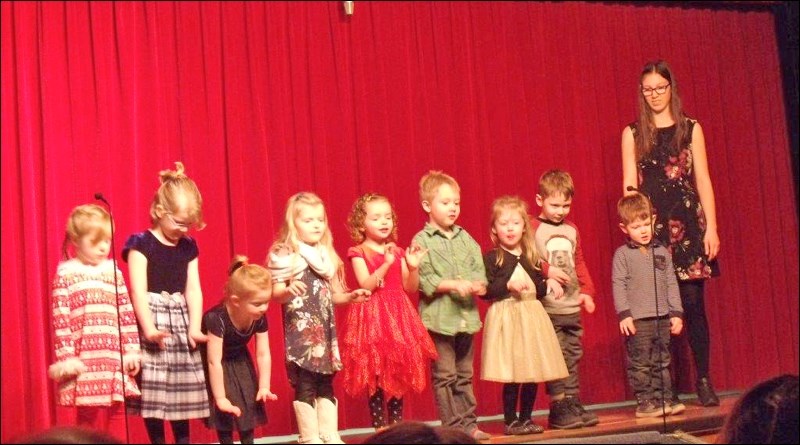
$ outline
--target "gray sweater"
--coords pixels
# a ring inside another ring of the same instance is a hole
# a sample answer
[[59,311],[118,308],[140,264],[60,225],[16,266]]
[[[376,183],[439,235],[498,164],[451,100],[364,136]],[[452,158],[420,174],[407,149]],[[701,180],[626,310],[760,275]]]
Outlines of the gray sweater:
[[[630,316],[635,320],[660,316],[682,317],[683,313],[676,276],[674,270],[671,256],[668,250],[656,240],[645,247],[639,246],[630,241],[617,249],[613,257],[612,274],[614,305],[620,321]],[[654,266],[653,257],[655,257],[655,275],[657,283],[657,294],[654,284]],[[656,294],[657,300],[658,313],[656,311]]]

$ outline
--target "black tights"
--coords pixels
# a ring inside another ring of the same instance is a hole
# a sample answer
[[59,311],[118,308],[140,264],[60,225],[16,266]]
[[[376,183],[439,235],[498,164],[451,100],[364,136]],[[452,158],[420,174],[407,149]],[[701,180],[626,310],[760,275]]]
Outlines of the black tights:
[[685,322],[688,333],[688,339],[694,358],[698,379],[709,376],[710,339],[707,319],[704,304],[704,280],[694,280],[696,281],[679,282],[679,290],[684,313]]
[[[503,403],[505,424],[508,425],[517,420],[525,421],[531,418],[538,387],[538,383],[505,383],[503,386]],[[520,408],[519,413],[517,417],[517,405],[518,399]]]
[[[151,443],[156,444],[165,444],[165,437],[164,420],[156,418],[145,418],[144,420],[147,432]],[[170,421],[176,445],[177,444],[186,444],[190,443],[189,426],[189,420],[179,420],[177,421]]]
[[[218,439],[221,444],[233,444],[233,431],[225,431],[217,430]],[[241,444],[254,444],[254,430],[249,430],[239,432],[240,440]]]
[[[388,426],[384,417],[384,392],[382,388],[378,387],[375,393],[369,397],[369,405],[373,428],[377,428]],[[392,397],[387,401],[387,407],[389,415],[389,426],[402,421],[403,415],[403,399]]]

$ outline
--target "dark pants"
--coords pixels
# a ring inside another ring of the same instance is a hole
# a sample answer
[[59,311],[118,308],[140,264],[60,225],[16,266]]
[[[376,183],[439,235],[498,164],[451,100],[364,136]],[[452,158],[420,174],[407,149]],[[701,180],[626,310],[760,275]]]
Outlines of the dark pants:
[[334,396],[333,386],[332,381],[335,374],[324,374],[311,371],[303,368],[292,362],[287,362],[286,367],[289,380],[295,391],[295,400],[304,402],[315,407],[315,399],[319,397],[323,397],[328,399],[332,402],[336,403]]
[[[669,370],[670,360],[669,344],[670,340],[670,322],[666,316],[659,319],[650,319],[634,320],[636,334],[625,338],[628,358],[628,378],[637,400],[658,399],[672,400],[672,383]],[[658,324],[658,331],[655,325]]]
[[579,387],[578,364],[583,355],[583,350],[581,342],[583,331],[579,312],[574,314],[560,315],[548,314],[553,324],[569,374],[565,379],[546,382],[547,393],[551,396],[561,394],[573,397],[578,397],[579,393]]
[[692,281],[679,282],[679,290],[684,313],[684,320],[689,342],[693,355],[698,379],[709,376],[710,337],[704,303],[704,280],[696,280]]
[[475,412],[477,403],[473,391],[472,379],[473,375],[473,334],[460,333],[453,336],[445,335],[429,331],[431,337],[438,352],[439,358],[432,362],[432,376],[434,393],[440,418],[443,426],[459,428],[469,433],[477,427],[477,418]]

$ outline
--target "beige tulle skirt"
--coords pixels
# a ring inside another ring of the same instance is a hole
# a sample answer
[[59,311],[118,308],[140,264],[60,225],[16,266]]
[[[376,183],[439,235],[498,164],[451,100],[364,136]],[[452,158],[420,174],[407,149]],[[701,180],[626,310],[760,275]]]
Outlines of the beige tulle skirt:
[[551,381],[566,377],[568,373],[558,340],[551,322],[541,303],[531,295],[526,295],[523,299],[509,298],[491,304],[485,319],[482,347],[481,379],[506,383],[522,383]]

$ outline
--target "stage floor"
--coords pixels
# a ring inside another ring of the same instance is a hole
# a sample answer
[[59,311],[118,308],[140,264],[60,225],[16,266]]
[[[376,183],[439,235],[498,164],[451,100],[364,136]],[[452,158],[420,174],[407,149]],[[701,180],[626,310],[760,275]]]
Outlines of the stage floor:
[[[533,443],[555,440],[560,441],[581,438],[652,431],[662,433],[686,433],[690,435],[683,443],[692,443],[692,439],[708,437],[713,439],[739,396],[739,392],[720,393],[721,405],[718,407],[701,407],[694,397],[682,398],[687,410],[678,415],[667,416],[665,424],[662,418],[653,418],[639,419],[634,416],[635,405],[632,401],[586,407],[599,416],[600,422],[598,426],[568,430],[546,429],[544,433],[519,436],[507,436],[503,434],[503,420],[499,417],[495,420],[485,420],[478,423],[481,429],[494,436],[482,443],[491,444]],[[345,434],[341,436],[346,443],[362,443],[371,434]],[[536,411],[534,415],[534,421],[547,428],[547,412]]]

